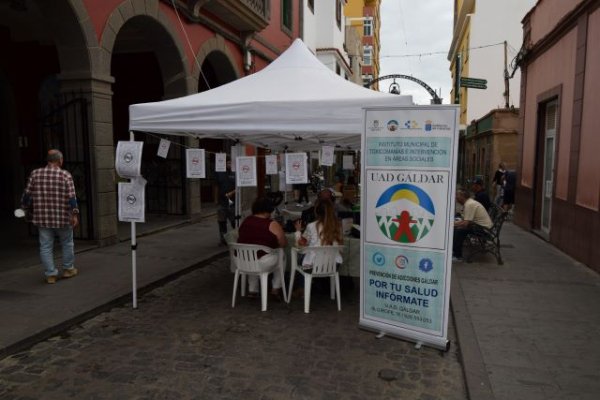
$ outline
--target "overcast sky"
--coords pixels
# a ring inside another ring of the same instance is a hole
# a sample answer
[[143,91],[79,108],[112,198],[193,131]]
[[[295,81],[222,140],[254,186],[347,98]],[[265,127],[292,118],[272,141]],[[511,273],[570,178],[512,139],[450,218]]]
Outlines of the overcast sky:
[[[453,11],[453,2],[448,0],[382,0],[381,7],[381,31],[380,76],[395,74],[410,75],[426,83],[439,93],[440,87],[444,105],[449,103],[451,84],[451,78],[447,56],[452,37]],[[430,104],[431,96],[422,86],[405,79],[395,80],[400,85],[401,95],[413,95],[413,101],[417,104]],[[381,91],[388,91],[393,80],[381,81],[379,86]],[[422,56],[400,57],[393,57],[420,54]],[[426,53],[437,53],[430,56]]]

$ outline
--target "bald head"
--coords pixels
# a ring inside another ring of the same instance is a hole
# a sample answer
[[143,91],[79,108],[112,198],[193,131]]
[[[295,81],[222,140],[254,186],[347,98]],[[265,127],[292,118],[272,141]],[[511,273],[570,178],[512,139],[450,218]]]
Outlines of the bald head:
[[63,155],[59,150],[55,149],[52,149],[48,151],[47,155],[47,159],[48,163],[59,165],[59,166],[62,165],[63,159]]

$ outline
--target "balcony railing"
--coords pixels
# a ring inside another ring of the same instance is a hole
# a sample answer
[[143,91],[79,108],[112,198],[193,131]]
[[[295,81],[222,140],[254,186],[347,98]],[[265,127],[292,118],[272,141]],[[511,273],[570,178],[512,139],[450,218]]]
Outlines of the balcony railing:
[[270,19],[270,6],[271,0],[193,0],[185,2],[180,0],[179,4],[186,4],[185,6],[190,15],[197,17],[203,11],[210,13],[233,28],[240,31],[260,31],[268,26]]

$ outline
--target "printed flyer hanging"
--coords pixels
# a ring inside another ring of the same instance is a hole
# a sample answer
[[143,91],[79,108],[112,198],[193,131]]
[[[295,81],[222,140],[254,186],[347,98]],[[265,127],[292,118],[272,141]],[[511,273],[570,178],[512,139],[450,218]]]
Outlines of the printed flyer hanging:
[[236,162],[236,183],[238,187],[257,187],[256,162],[256,157],[252,156],[245,156],[243,157],[237,157]]
[[286,153],[286,184],[297,184],[308,183],[307,161],[307,157],[306,153]]
[[135,141],[118,141],[115,159],[115,168],[118,175],[124,178],[132,178],[140,176],[143,142]]
[[334,147],[332,146],[324,146],[322,147],[321,156],[321,165],[326,166],[332,166],[334,162]]
[[186,149],[186,174],[187,178],[205,178],[205,153],[204,149]]
[[278,174],[277,165],[277,156],[275,155],[266,155],[265,158],[266,175],[276,175]]
[[215,171],[218,172],[226,172],[226,153],[216,153],[215,156]]

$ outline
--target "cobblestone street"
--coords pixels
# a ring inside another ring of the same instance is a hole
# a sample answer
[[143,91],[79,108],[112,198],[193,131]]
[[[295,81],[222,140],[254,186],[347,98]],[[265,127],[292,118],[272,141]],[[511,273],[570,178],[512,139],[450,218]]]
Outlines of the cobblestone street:
[[293,300],[289,307],[270,299],[268,312],[260,313],[259,299],[238,298],[235,309],[230,307],[232,283],[228,257],[223,257],[143,296],[140,300],[138,310],[132,310],[129,305],[115,308],[34,347],[0,361],[0,398],[5,399],[351,399],[395,399],[446,400],[467,398],[453,325],[448,329],[452,345],[448,354],[426,347],[416,351],[414,344],[390,338],[376,339],[373,333],[358,329],[358,288],[343,290],[341,313],[326,294],[313,293],[311,313],[305,316],[301,299]]

